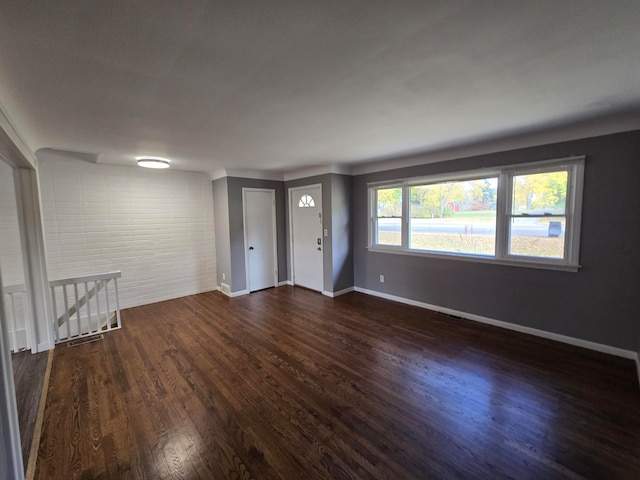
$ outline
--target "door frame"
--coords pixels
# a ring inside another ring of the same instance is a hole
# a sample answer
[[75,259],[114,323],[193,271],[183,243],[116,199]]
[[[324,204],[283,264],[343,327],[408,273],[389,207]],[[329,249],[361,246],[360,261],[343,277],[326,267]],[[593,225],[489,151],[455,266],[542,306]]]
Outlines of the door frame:
[[11,354],[8,348],[8,329],[4,306],[4,296],[1,277],[0,280],[0,371],[4,379],[0,388],[0,429],[5,438],[0,440],[0,455],[3,459],[7,473],[11,478],[24,479],[24,468],[21,445],[20,430],[17,412],[17,406]]
[[277,247],[277,236],[276,213],[276,204],[275,189],[256,188],[248,187],[242,187],[243,211],[243,236],[244,248],[245,270],[245,280],[246,284],[245,288],[248,293],[251,293],[250,284],[250,278],[249,255],[247,235],[247,217],[246,206],[247,202],[246,195],[247,192],[267,192],[271,193],[272,201],[272,224],[273,246],[274,274],[274,286],[278,287],[278,270]]
[[324,270],[325,244],[323,232],[324,232],[324,215],[322,183],[316,183],[316,184],[312,184],[295,187],[290,187],[288,190],[289,218],[288,217],[289,225],[289,238],[291,274],[291,284],[296,286],[295,279],[294,243],[293,232],[293,212],[294,208],[293,201],[293,192],[300,190],[303,190],[311,188],[320,188],[321,200],[320,205],[322,217],[321,218],[321,238],[323,238],[322,245],[322,257],[321,280],[322,287],[320,293],[324,293]]

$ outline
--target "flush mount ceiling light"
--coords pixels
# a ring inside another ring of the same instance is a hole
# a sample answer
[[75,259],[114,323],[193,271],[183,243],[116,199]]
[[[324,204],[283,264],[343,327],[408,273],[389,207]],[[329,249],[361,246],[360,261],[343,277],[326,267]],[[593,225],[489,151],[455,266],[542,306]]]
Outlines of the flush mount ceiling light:
[[170,160],[161,157],[147,156],[141,156],[136,158],[138,166],[148,168],[161,169],[170,168]]

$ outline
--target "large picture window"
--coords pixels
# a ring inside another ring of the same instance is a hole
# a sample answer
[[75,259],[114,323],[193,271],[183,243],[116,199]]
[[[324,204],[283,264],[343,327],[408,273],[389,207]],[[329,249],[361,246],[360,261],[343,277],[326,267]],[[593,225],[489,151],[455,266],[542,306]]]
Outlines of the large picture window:
[[409,193],[411,197],[408,247],[415,250],[484,255],[495,255],[496,217],[496,199],[497,177],[485,177],[479,179],[443,182],[410,186]]
[[574,270],[578,268],[578,255],[584,157],[572,158],[428,177],[406,179],[387,184],[369,184],[371,218],[369,248],[373,250],[420,255],[449,256],[462,259],[548,268]]

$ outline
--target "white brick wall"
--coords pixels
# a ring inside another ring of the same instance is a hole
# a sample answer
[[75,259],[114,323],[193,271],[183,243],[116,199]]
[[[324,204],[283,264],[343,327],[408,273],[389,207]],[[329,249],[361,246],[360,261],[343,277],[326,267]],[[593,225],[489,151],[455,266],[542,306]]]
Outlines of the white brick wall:
[[190,172],[147,170],[135,167],[94,164],[73,160],[45,160],[39,166],[48,272],[51,279],[102,273],[118,270],[122,271],[122,278],[118,281],[121,308],[146,304],[215,289],[216,276],[213,217],[212,185],[208,175]]
[[2,270],[2,278],[4,285],[24,284],[24,276],[16,201],[12,168],[0,160],[0,267]]
[[[2,273],[2,281],[5,286],[24,284],[24,274],[15,191],[12,168],[0,160],[0,266]],[[11,349],[16,350],[24,347],[28,344],[25,326],[25,294],[17,294],[13,296],[5,295],[5,310],[7,318]]]

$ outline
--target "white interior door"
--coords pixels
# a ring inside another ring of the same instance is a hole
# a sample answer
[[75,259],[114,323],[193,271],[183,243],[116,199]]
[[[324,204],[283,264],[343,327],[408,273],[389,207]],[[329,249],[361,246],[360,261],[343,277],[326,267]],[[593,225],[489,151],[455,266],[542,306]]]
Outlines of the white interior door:
[[247,288],[250,292],[276,286],[277,272],[275,226],[275,190],[249,189],[243,189],[244,215],[245,249],[245,261],[247,272]]
[[321,185],[303,187],[289,189],[290,206],[292,257],[293,284],[302,286],[319,291],[323,291],[323,253],[324,245],[322,233],[322,201]]

